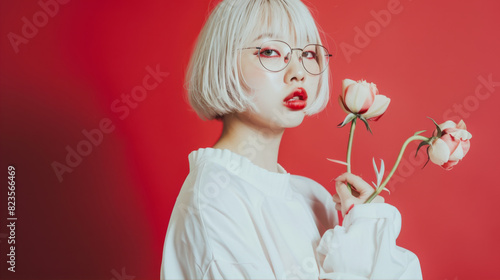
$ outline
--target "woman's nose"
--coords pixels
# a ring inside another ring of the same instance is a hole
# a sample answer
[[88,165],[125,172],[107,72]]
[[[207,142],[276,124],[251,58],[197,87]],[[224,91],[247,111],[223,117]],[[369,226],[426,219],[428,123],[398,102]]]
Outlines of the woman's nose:
[[289,62],[287,66],[286,72],[286,77],[285,77],[287,81],[291,81],[295,79],[298,81],[302,81],[304,79],[305,75],[305,70],[302,64],[302,51],[300,50],[296,50],[294,51],[288,55]]
[[[291,53],[287,53],[289,54],[285,57],[285,62],[289,62],[290,61],[290,63],[294,60],[294,55],[297,56],[299,62],[302,63],[302,50],[300,49],[293,49]],[[293,60],[291,61],[289,60]]]

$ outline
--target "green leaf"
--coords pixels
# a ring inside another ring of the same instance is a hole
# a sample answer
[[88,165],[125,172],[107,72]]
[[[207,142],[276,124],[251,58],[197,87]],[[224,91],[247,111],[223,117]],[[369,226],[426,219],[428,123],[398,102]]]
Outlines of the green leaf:
[[346,124],[350,122],[354,119],[356,119],[357,116],[355,114],[351,113],[349,114],[348,114],[342,123],[338,124],[338,127],[342,127],[346,125]]
[[360,116],[359,118],[363,121],[368,131],[372,134],[373,134],[369,125],[368,122],[364,117]]
[[328,158],[326,159],[332,162],[348,166],[350,165],[346,162],[338,160],[330,159]]
[[420,148],[426,145],[429,145],[429,143],[425,141],[422,141],[417,148],[415,156],[416,157]]
[[427,130],[422,130],[417,132],[413,135],[415,136],[420,134],[426,131]]
[[423,169],[428,163],[430,159],[429,152],[429,148],[431,147],[428,147],[427,150],[427,154],[428,158],[426,162],[422,168]]
[[385,170],[385,165],[383,159],[381,159],[381,163],[380,172],[379,171],[377,168],[377,166],[374,158],[372,158],[372,161],[375,173],[376,173],[377,181],[377,183],[376,184],[372,182],[375,186],[377,188],[379,187],[382,181]]
[[428,117],[428,118],[432,120],[432,121],[435,125],[437,130],[437,136],[439,139],[442,135],[442,132],[439,126],[432,118]]

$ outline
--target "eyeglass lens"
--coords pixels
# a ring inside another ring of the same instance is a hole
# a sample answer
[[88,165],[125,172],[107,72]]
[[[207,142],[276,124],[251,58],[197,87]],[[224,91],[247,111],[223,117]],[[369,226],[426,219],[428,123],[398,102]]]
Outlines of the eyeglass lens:
[[[292,51],[289,45],[284,42],[278,41],[269,41],[262,44],[259,54],[259,58],[262,65],[267,69],[271,71],[281,71],[287,66],[290,60]],[[327,49],[321,45],[311,44],[305,47],[300,58],[306,71],[312,74],[321,74],[326,68],[329,61],[329,55]],[[296,51],[300,52],[300,50],[293,50]]]

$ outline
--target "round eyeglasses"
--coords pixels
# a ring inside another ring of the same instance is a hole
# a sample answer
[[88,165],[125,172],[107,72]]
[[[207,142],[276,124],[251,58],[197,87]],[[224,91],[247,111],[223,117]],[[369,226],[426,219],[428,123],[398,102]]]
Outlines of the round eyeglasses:
[[313,75],[318,75],[325,71],[328,65],[330,57],[332,56],[324,46],[317,44],[311,44],[307,45],[303,48],[291,48],[286,42],[277,40],[265,41],[260,47],[249,47],[243,49],[257,49],[258,51],[257,55],[263,67],[272,72],[278,72],[286,68],[290,62],[294,51],[299,51],[299,61],[301,61],[304,68],[307,72]]

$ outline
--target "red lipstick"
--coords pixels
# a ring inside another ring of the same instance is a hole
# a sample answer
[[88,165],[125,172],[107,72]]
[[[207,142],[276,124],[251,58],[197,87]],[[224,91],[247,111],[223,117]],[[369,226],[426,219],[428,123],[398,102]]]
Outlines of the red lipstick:
[[292,110],[301,110],[305,108],[307,104],[307,98],[308,98],[306,90],[302,88],[297,88],[283,100],[284,102],[284,106],[285,106]]

